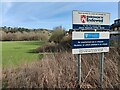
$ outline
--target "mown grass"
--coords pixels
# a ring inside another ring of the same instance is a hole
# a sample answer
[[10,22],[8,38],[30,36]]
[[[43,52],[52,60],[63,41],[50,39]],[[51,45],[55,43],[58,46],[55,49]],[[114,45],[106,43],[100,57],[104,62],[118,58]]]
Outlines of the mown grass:
[[38,47],[42,46],[45,42],[41,41],[6,41],[8,42],[0,42],[1,43],[2,43],[2,63],[3,67],[16,66],[20,65],[24,63],[29,62],[36,60],[38,60],[44,56],[41,54],[31,52]]

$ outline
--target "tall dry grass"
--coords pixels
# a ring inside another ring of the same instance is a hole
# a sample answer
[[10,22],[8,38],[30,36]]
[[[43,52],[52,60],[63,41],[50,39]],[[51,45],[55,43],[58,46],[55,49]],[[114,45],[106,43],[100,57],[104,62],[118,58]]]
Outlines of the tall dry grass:
[[[39,61],[23,65],[16,68],[3,69],[3,87],[6,88],[47,88],[78,88],[79,85],[77,81],[77,56],[70,54],[72,53],[66,52],[61,52],[61,53],[45,55],[43,59]],[[81,88],[98,88],[100,84],[99,81],[99,61],[100,55],[98,54],[89,54],[87,55],[82,55],[82,82],[80,85]],[[110,53],[106,53],[105,56],[104,68],[103,79],[103,88],[115,88],[119,82],[120,75],[119,77],[118,74],[118,65],[117,67],[118,57],[119,55],[116,49],[114,48],[112,49],[110,49]]]

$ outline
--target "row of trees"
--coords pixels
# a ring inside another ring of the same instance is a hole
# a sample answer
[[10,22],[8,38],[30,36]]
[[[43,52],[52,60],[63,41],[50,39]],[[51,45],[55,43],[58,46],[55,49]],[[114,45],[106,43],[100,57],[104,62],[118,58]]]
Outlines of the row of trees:
[[39,30],[44,31],[44,30],[49,31],[46,29],[31,29],[19,27],[9,27],[3,26],[5,27],[0,27],[0,31],[1,30],[7,33],[9,32],[14,33],[19,31],[20,32],[21,32],[26,31],[24,32],[37,31]]
[[1,41],[24,41],[37,40],[48,40],[50,36],[50,33],[48,32],[43,32],[39,31],[35,32],[34,31],[26,32],[27,31],[19,32],[20,31],[13,33],[10,32],[6,33],[6,32],[1,30],[0,32],[2,36],[0,38]]
[[19,28],[4,27],[1,27],[0,29],[0,33],[2,34],[2,38],[1,36],[0,39],[2,41],[20,41],[27,40],[25,41],[36,40],[49,40],[49,42],[60,43],[60,42],[65,40],[66,38],[66,32],[64,28],[61,27],[63,26],[58,26],[54,28],[52,29],[54,30],[39,29],[40,30],[36,29],[31,30],[33,29]]

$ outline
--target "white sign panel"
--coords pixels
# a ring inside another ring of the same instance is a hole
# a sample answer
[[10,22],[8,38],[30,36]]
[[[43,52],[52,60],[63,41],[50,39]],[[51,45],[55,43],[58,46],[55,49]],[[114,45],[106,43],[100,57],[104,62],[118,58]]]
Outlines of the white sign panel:
[[98,12],[92,12],[78,11],[73,11],[73,24],[88,24],[101,25],[109,25],[110,23],[110,13],[104,13],[100,12],[102,13]]
[[[110,13],[98,12],[94,12],[80,11],[73,11],[73,18],[72,22],[73,26],[73,29],[109,29],[110,28],[109,24],[110,25],[109,21],[110,23]],[[86,27],[88,28],[85,28]]]
[[109,32],[74,32],[76,31],[72,32],[72,53],[74,54],[78,54],[93,53],[98,53],[105,52],[109,52]]

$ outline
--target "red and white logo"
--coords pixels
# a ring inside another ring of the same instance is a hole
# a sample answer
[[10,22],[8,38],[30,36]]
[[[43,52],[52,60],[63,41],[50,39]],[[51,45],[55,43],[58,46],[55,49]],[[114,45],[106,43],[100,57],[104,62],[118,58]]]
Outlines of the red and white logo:
[[86,22],[86,15],[81,15],[81,22],[84,23]]

